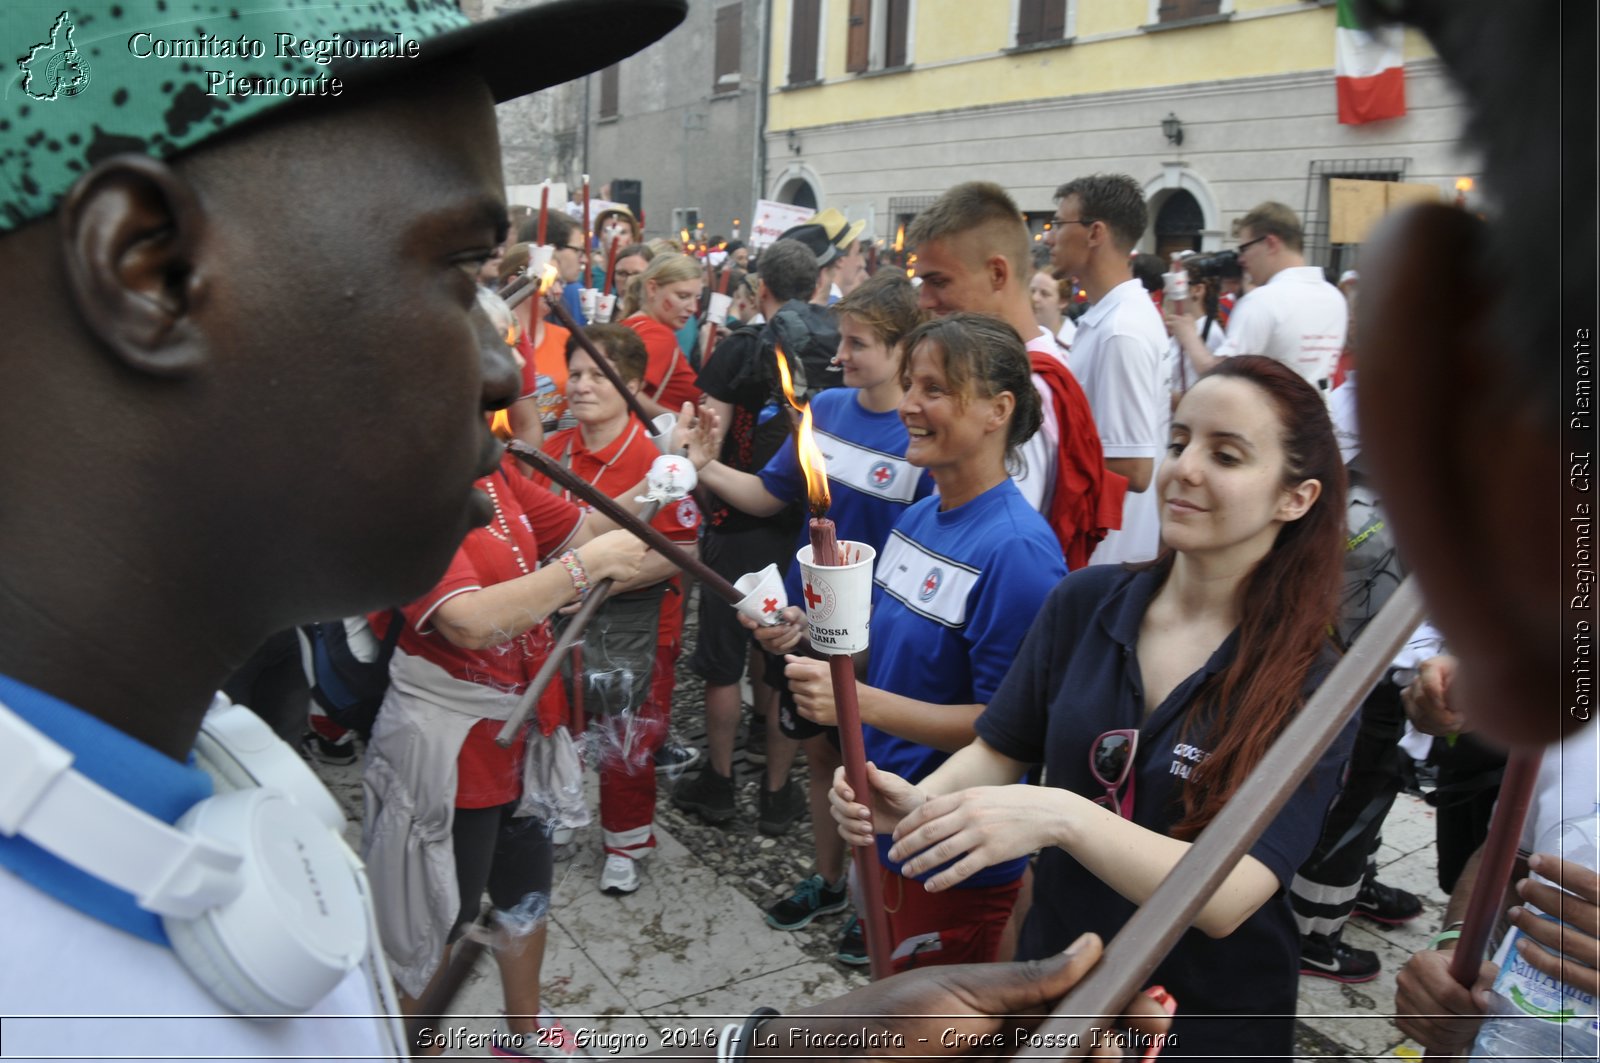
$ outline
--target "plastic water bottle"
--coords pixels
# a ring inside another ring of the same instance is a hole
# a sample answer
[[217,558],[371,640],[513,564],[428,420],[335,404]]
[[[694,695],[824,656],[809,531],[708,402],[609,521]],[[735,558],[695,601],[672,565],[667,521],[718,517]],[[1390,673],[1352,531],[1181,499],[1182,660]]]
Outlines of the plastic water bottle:
[[[1600,1025],[1596,1018],[1596,997],[1559,982],[1528,964],[1515,947],[1523,932],[1510,932],[1494,957],[1499,969],[1492,988],[1490,1010],[1472,1050],[1471,1060],[1521,1059],[1536,1060],[1596,1059],[1600,1051]],[[1566,860],[1594,868],[1600,858],[1596,838],[1600,804],[1588,814],[1574,817],[1552,827],[1536,843],[1535,852],[1560,854]]]

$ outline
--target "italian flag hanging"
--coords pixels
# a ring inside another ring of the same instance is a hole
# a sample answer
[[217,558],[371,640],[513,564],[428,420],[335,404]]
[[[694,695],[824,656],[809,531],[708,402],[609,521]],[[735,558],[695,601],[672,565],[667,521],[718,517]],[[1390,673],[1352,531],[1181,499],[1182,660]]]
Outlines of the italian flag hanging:
[[1395,118],[1406,114],[1402,47],[1404,29],[1398,25],[1369,28],[1362,25],[1354,10],[1355,0],[1337,0],[1336,58],[1335,69],[1338,100],[1338,119],[1341,124],[1359,124]]

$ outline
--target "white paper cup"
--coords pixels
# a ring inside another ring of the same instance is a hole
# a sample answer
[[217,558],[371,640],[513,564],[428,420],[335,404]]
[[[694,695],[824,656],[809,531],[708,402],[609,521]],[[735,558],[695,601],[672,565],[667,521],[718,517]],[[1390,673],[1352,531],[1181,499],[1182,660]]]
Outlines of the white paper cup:
[[851,563],[839,566],[822,567],[812,564],[812,547],[808,544],[798,551],[797,558],[801,566],[804,601],[811,645],[826,655],[854,654],[868,648],[873,565],[876,550],[866,544],[842,540],[837,544],[841,557],[848,558]]
[[596,322],[598,307],[599,293],[595,288],[580,288],[579,294],[580,306],[586,320],[592,323]]
[[663,454],[668,453],[671,446],[671,441],[677,422],[677,414],[672,412],[666,412],[654,418],[651,423],[658,432],[653,438],[656,444]]
[[720,327],[725,325],[731,309],[732,297],[726,294],[714,292],[710,295],[708,314],[708,320]]
[[734,587],[745,595],[735,606],[740,613],[761,624],[772,625],[780,622],[780,613],[788,604],[782,578],[775,564],[770,564],[757,572],[744,575],[734,582]]
[[545,270],[552,260],[555,250],[554,245],[535,245],[530,250],[530,260],[526,272],[537,282],[543,278]]
[[606,294],[602,293],[599,298],[596,314],[591,316],[591,321],[598,323],[611,323],[614,314],[617,298],[616,294]]

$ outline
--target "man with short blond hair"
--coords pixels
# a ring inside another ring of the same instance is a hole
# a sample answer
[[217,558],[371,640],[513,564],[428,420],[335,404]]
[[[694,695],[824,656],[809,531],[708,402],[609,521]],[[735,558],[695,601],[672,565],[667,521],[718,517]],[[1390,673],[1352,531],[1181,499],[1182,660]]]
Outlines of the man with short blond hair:
[[1032,269],[1031,244],[1019,209],[1004,188],[990,182],[969,182],[953,187],[913,221],[906,236],[916,251],[920,306],[937,315],[963,311],[985,313],[1008,322],[1025,341],[1045,413],[1042,427],[1020,448],[1024,468],[1013,478],[1029,503],[1046,517],[1061,543],[1069,568],[1082,567],[1109,530],[1120,526],[1125,479],[1108,473],[1088,399],[1062,357],[1054,335],[1035,321],[1028,289]]

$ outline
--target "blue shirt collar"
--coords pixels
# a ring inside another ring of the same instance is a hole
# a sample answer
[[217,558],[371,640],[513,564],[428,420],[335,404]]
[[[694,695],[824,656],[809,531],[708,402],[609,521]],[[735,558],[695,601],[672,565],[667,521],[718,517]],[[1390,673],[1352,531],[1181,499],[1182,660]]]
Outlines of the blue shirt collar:
[[[52,696],[0,674],[0,699],[16,714],[74,755],[74,769],[138,808],[170,824],[214,791],[210,777],[197,767],[179,763],[91,715]],[[24,838],[0,836],[0,864],[43,892],[88,915],[158,945],[169,945],[160,917],[139,907],[132,895],[65,862]]]
[[[1134,572],[1108,595],[1099,608],[1097,620],[1110,639],[1120,646],[1124,658],[1137,673],[1135,654],[1142,620],[1152,599],[1163,583],[1159,568],[1149,567]],[[1146,705],[1146,727],[1157,727],[1175,712],[1186,709],[1200,685],[1228,666],[1236,652],[1239,631],[1236,627],[1222,642],[1199,670],[1175,688],[1161,705]]]

